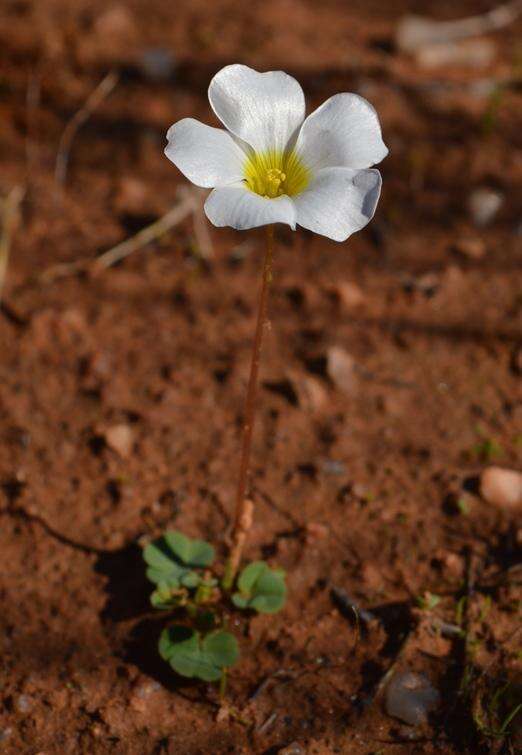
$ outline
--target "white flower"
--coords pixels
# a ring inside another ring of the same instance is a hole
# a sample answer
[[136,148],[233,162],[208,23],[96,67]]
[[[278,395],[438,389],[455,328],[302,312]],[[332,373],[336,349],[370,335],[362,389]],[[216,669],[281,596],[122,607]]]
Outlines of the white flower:
[[285,223],[295,230],[296,224],[337,241],[343,241],[366,225],[374,214],[382,184],[380,173],[369,167],[383,160],[388,151],[382,139],[378,117],[373,107],[363,98],[355,94],[344,93],[333,96],[305,119],[305,101],[301,86],[294,78],[281,71],[260,73],[246,66],[237,64],[227,66],[218,72],[211,81],[208,94],[211,107],[227,130],[210,127],[190,118],[181,120],[168,130],[165,154],[192,183],[213,189],[205,203],[205,214],[214,225],[245,229],[278,222]]

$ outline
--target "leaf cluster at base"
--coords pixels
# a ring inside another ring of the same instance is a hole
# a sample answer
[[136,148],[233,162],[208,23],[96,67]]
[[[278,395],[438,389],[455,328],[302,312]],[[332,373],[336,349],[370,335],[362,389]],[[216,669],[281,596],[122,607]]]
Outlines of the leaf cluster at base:
[[[236,663],[240,651],[235,637],[220,626],[222,622],[214,610],[222,599],[223,593],[210,569],[214,560],[214,549],[208,542],[189,538],[177,531],[169,531],[144,548],[143,557],[147,565],[146,576],[157,586],[151,595],[151,604],[156,608],[162,610],[184,609],[192,626],[173,624],[162,631],[158,648],[161,656],[181,676],[209,681],[224,679],[227,669]],[[236,590],[230,598],[236,608],[270,614],[282,610],[286,597],[285,574],[283,570],[270,568],[263,560],[246,565],[237,579]]]

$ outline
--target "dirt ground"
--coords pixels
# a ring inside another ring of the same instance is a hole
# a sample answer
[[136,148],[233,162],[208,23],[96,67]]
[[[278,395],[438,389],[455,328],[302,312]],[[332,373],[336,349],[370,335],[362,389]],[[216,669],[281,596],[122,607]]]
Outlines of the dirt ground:
[[[489,37],[496,49],[486,66],[449,65],[432,70],[397,49],[394,34],[398,19],[411,11],[450,20],[492,8],[486,0],[353,0],[188,1],[2,0],[0,7],[0,194],[23,186],[22,218],[13,242],[0,313],[0,648],[0,751],[8,753],[240,754],[514,753],[520,745],[522,722],[515,717],[507,737],[497,731],[511,709],[499,691],[507,682],[520,683],[520,511],[486,503],[478,493],[478,476],[491,462],[515,469],[522,465],[522,230],[516,193],[522,178],[520,21]],[[177,679],[155,652],[162,621],[149,607],[139,544],[171,527],[214,542],[224,556],[238,465],[239,434],[259,283],[263,233],[210,229],[214,256],[204,260],[190,218],[120,264],[96,275],[55,266],[95,257],[161,216],[175,203],[183,178],[162,154],[169,124],[186,115],[213,123],[205,92],[212,74],[228,62],[243,62],[262,70],[283,68],[301,80],[310,110],[337,91],[358,91],[378,109],[390,155],[382,164],[383,194],[373,223],[342,246],[301,230],[279,227],[254,455],[255,523],[247,554],[286,568],[290,595],[284,612],[235,624],[243,656],[230,678],[229,699],[241,719],[221,720],[215,688]],[[419,727],[388,716],[383,703],[387,671],[422,671],[441,695],[441,703]],[[53,178],[62,130],[109,71],[120,74],[114,89],[79,129],[72,143],[63,192]],[[479,228],[467,208],[475,190],[491,189],[503,198],[496,216]]]

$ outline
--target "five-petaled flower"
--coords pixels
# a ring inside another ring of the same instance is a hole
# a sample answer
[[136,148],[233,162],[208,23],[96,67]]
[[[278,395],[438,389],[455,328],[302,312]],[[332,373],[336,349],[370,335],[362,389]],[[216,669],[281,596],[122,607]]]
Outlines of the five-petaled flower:
[[360,95],[345,93],[334,95],[305,119],[305,103],[303,91],[296,79],[281,71],[260,73],[244,65],[228,65],[218,72],[211,81],[208,94],[211,107],[226,129],[213,128],[190,118],[179,121],[168,130],[166,155],[190,181],[199,186],[213,189],[205,203],[206,216],[218,227],[229,226],[241,230],[278,222],[285,223],[295,230],[296,224],[337,241],[344,241],[354,232],[364,227],[373,216],[380,195],[381,173],[369,167],[383,160],[388,151],[382,139],[378,117],[373,107]]

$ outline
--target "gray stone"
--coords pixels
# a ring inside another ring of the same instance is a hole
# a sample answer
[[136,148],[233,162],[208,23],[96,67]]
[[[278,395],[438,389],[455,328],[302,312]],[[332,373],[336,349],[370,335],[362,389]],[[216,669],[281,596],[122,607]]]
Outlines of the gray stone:
[[387,686],[385,696],[385,706],[387,714],[413,726],[419,726],[427,722],[427,714],[438,706],[440,699],[439,693],[431,684],[428,678],[421,674],[406,671],[396,673]]

